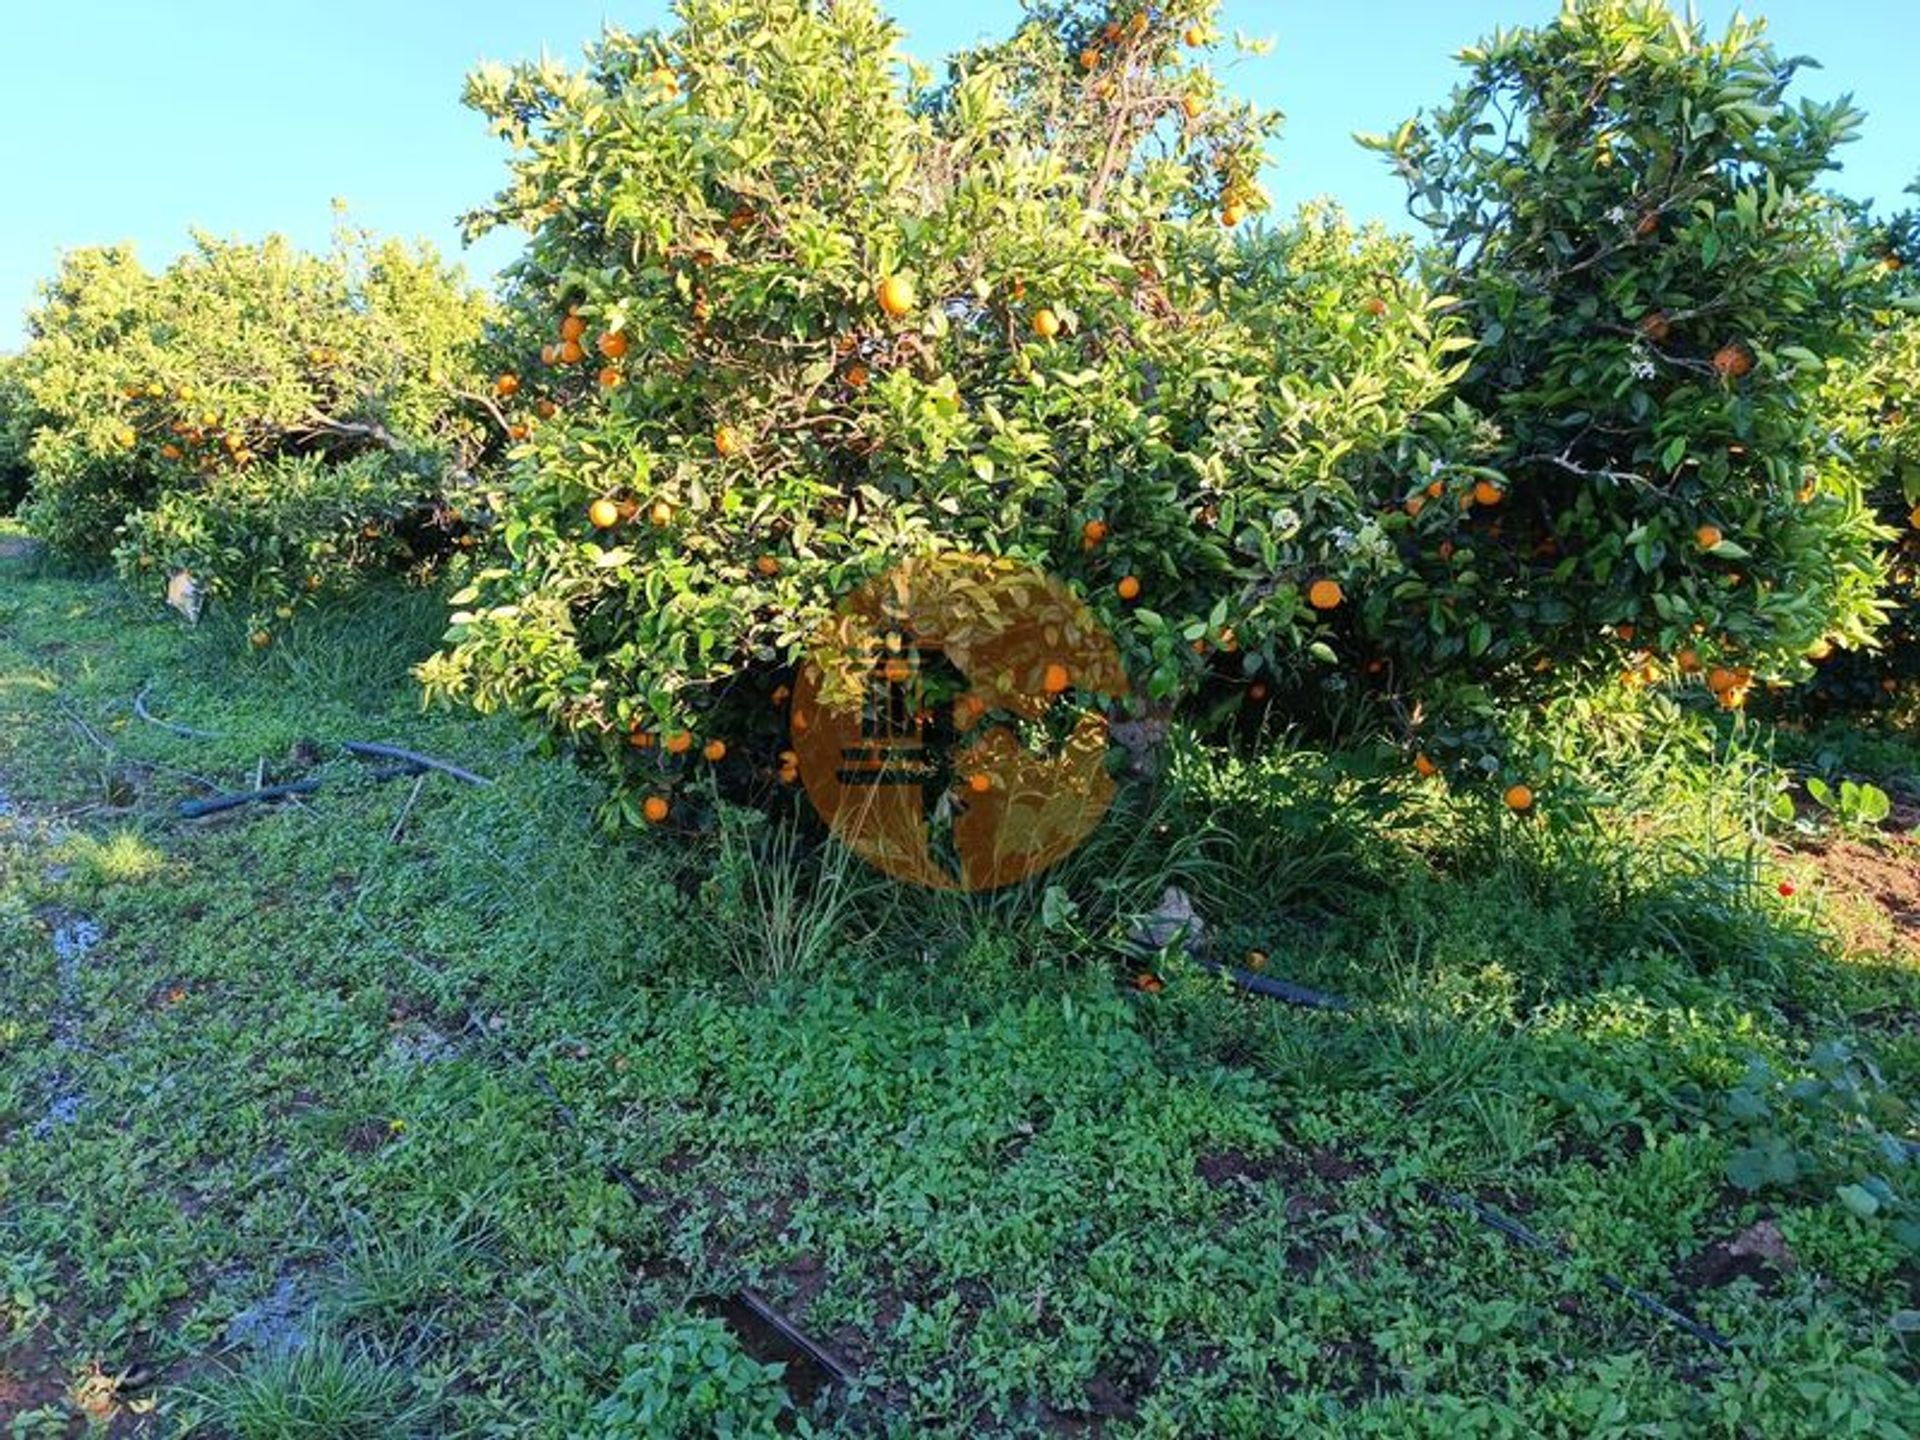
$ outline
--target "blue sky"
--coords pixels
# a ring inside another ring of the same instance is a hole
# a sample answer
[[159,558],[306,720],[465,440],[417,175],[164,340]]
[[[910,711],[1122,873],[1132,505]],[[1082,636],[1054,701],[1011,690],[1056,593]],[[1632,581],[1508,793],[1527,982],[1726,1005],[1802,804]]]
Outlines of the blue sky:
[[[501,181],[503,152],[458,100],[463,75],[474,62],[551,53],[570,57],[608,19],[637,30],[663,17],[663,0],[173,0],[53,0],[12,6],[0,26],[0,158],[10,198],[0,230],[0,349],[18,344],[21,315],[61,248],[130,240],[149,264],[162,263],[182,246],[189,226],[251,238],[275,229],[311,246],[326,241],[332,197],[345,198],[357,223],[458,249],[457,215],[487,199]],[[1232,86],[1289,115],[1269,181],[1282,206],[1327,193],[1360,215],[1398,220],[1402,192],[1376,159],[1350,143],[1355,129],[1379,130],[1444,97],[1455,77],[1452,52],[1494,27],[1547,19],[1558,6],[1544,0],[1225,0],[1225,24],[1277,42],[1270,55],[1236,61]],[[1807,92],[1823,98],[1849,89],[1871,113],[1867,137],[1850,150],[1842,188],[1892,204],[1920,168],[1920,99],[1910,5],[1892,0],[1776,0],[1760,6],[1784,52],[1819,56],[1827,68],[1809,77]],[[912,54],[926,60],[1008,26],[1019,14],[1018,0],[892,0]],[[467,253],[473,272],[487,277],[511,256],[509,236]],[[1702,13],[1717,26],[1735,9],[1727,0],[1703,0]]]

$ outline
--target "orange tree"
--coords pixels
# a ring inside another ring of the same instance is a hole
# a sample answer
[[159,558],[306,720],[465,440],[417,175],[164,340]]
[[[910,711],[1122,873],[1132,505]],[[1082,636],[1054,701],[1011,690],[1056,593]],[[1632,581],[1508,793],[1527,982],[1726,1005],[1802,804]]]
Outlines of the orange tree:
[[[1780,59],[1757,24],[1737,20],[1721,39],[1649,0],[1579,0],[1546,27],[1505,32],[1464,53],[1467,79],[1444,108],[1367,142],[1386,152],[1409,185],[1411,212],[1431,227],[1430,271],[1455,295],[1479,342],[1459,396],[1498,425],[1502,505],[1465,521],[1451,506],[1432,507],[1416,521],[1422,540],[1409,593],[1477,616],[1467,636],[1489,665],[1539,673],[1543,682],[1615,672],[1628,684],[1686,681],[1737,709],[1754,682],[1804,679],[1809,649],[1868,640],[1882,576],[1865,469],[1832,444],[1822,387],[1858,351],[1880,268],[1860,252],[1849,206],[1818,188],[1861,118],[1842,101],[1827,106],[1788,98],[1797,62]],[[1458,642],[1458,629],[1439,621],[1403,638],[1438,661]]]
[[29,472],[26,453],[30,437],[29,406],[21,379],[21,368],[18,356],[0,355],[0,513],[11,513],[25,494]]
[[157,585],[161,576],[189,570],[210,597],[243,603],[259,622],[368,569],[416,563],[453,545],[461,531],[455,496],[494,427],[476,358],[487,304],[430,252],[343,231],[330,254],[304,254],[277,237],[249,245],[197,236],[192,250],[161,273],[149,274],[123,249],[70,254],[29,319],[29,342],[17,364],[31,427],[29,521],[56,549],[83,559],[114,553],[125,575]]
[[736,777],[774,777],[789,666],[834,600],[902,556],[948,549],[1010,555],[1074,583],[1114,630],[1141,692],[1165,705],[1216,692],[1253,693],[1363,664],[1361,626],[1347,617],[1400,577],[1399,516],[1379,513],[1400,467],[1457,460],[1485,442],[1476,423],[1441,404],[1465,343],[1410,274],[1410,248],[1324,211],[1242,245],[1272,117],[1226,99],[1204,61],[1216,45],[1209,3],[1040,6],[1008,41],[954,57],[940,82],[900,66],[894,29],[867,0],[683,0],[670,31],[604,36],[581,72],[546,63],[478,72],[468,98],[515,148],[511,184],[475,226],[526,225],[534,240],[509,281],[523,362],[501,381],[527,431],[499,495],[501,552],[462,597],[447,650],[424,669],[433,690],[531,714],[597,753],[624,779],[615,813],[658,819],[642,797],[722,753]]
[[1920,288],[1912,280],[1920,257],[1920,218],[1908,213],[1882,225],[1862,223],[1860,249],[1884,280],[1867,313],[1869,336],[1865,352],[1856,363],[1833,369],[1822,395],[1823,408],[1831,419],[1832,445],[1864,476],[1867,502],[1887,533],[1888,584],[1881,600],[1888,616],[1870,648],[1819,643],[1812,654],[1819,672],[1813,682],[1791,696],[1791,704],[1810,711],[1900,709],[1911,715],[1920,684]]
[[1815,187],[1855,116],[1784,100],[1791,73],[1744,25],[1713,45],[1657,6],[1596,0],[1470,54],[1471,81],[1446,110],[1382,140],[1438,233],[1422,267],[1405,244],[1322,211],[1261,231],[1258,174],[1275,120],[1222,93],[1210,2],[1037,5],[1010,40],[954,57],[939,80],[898,65],[894,31],[871,2],[684,0],[669,31],[604,36],[581,71],[546,63],[480,71],[467,97],[514,149],[511,183],[474,226],[524,225],[534,237],[509,286],[521,361],[498,381],[524,434],[498,495],[500,551],[461,598],[447,649],[424,670],[432,690],[531,715],[597,754],[621,777],[615,813],[648,820],[715,739],[735,775],[781,776],[779,700],[810,630],[838,597],[903,555],[954,548],[1012,555],[1067,579],[1098,608],[1148,703],[1194,709],[1259,700],[1292,716],[1356,714],[1406,730],[1424,771],[1467,756],[1522,808],[1536,788],[1502,752],[1546,689],[1601,675],[1693,677],[1735,707],[1756,678],[1796,675],[1819,637],[1865,638],[1881,573],[1859,472],[1824,459],[1812,411],[1824,367],[1858,345],[1860,286],[1846,213]]

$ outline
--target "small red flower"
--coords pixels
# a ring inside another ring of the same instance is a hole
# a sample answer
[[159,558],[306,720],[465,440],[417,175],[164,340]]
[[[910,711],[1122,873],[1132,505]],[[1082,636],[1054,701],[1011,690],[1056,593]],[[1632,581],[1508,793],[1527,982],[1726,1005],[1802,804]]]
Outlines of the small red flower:
[[1790,881],[1782,880],[1778,886],[1778,893],[1785,898],[1792,898],[1796,893],[1796,886]]

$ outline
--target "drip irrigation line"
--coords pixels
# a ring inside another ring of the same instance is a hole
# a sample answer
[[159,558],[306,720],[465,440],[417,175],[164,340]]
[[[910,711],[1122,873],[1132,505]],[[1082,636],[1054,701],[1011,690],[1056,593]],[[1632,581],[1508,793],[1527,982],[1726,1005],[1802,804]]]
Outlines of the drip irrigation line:
[[494,782],[450,762],[399,747],[380,743],[348,741],[341,747],[350,753],[361,756],[381,757],[403,761],[411,765],[444,773],[472,785],[484,787],[491,786]]
[[[1483,1225],[1519,1245],[1568,1263],[1578,1260],[1567,1244],[1542,1236],[1509,1215],[1461,1193],[1442,1190],[1421,1181],[1423,1191],[1447,1207],[1468,1214]],[[1605,1272],[1596,1272],[1595,1278],[1601,1286],[1714,1349],[1727,1353],[1734,1347],[1727,1337],[1655,1296]],[[1354,1002],[1344,997],[1309,990],[1197,956],[1200,965],[1253,993],[1304,1007],[1352,1011]]]
[[[1470,1214],[1484,1225],[1520,1245],[1568,1262],[1575,1262],[1576,1256],[1564,1243],[1546,1238],[1505,1213],[1460,1193],[1432,1191],[1443,1205]],[[1732,1342],[1717,1331],[1652,1295],[1629,1284],[1606,1272],[1597,1272],[1595,1278],[1604,1288],[1628,1300],[1711,1347],[1724,1352],[1732,1349]]]
[[[183,819],[198,819],[225,812],[250,804],[311,794],[324,788],[324,781],[316,777],[272,786],[262,786],[251,790],[217,795],[200,800],[181,802],[178,813]],[[420,775],[419,767],[411,765],[399,765],[372,772],[370,778],[378,782]]]
[[146,698],[152,688],[151,680],[134,697],[132,708],[137,717],[150,724],[185,738],[211,741],[225,738],[222,734],[198,729],[155,716],[147,709]]
[[1298,1007],[1344,1012],[1354,1010],[1354,1002],[1344,997],[1314,990],[1196,955],[1196,962],[1209,972],[1226,979],[1243,990]]

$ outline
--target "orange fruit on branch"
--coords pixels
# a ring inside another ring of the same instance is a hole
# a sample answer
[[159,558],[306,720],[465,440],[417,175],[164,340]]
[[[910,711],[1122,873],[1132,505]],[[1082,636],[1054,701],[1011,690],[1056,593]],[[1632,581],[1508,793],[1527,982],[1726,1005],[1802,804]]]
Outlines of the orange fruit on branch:
[[1142,589],[1141,582],[1136,576],[1128,575],[1118,581],[1115,588],[1117,594],[1122,601],[1131,602],[1135,600],[1140,596]]
[[643,802],[642,813],[645,820],[650,824],[661,825],[670,815],[670,803],[665,797],[658,795],[650,795]]
[[520,387],[520,379],[515,375],[510,373],[499,376],[495,385],[495,394],[501,398],[509,398],[516,394]]
[[599,351],[605,358],[616,361],[625,357],[630,347],[628,337],[622,332],[607,332],[599,337],[597,344]]
[[714,446],[717,453],[723,457],[731,457],[740,454],[745,445],[744,439],[737,429],[729,425],[720,425],[714,433]]
[[1035,313],[1032,322],[1034,333],[1043,339],[1051,339],[1058,335],[1062,327],[1058,315],[1050,308],[1043,308]]
[[885,314],[896,319],[906,316],[914,307],[917,299],[914,284],[902,275],[890,275],[880,281],[876,290],[877,301]]
[[1516,784],[1509,787],[1503,795],[1503,800],[1508,809],[1516,813],[1525,813],[1533,807],[1535,797],[1529,787],[1524,784]]
[[588,508],[588,517],[594,528],[603,530],[610,529],[619,523],[621,516],[619,507],[613,500],[601,498],[593,501]]
[[1699,548],[1705,551],[1711,551],[1720,545],[1724,538],[1720,528],[1710,524],[1699,526],[1694,535]]
[[1713,370],[1724,379],[1737,379],[1752,371],[1754,361],[1751,352],[1739,342],[1730,342],[1715,353],[1711,362]]
[[1319,579],[1311,585],[1308,592],[1308,602],[1315,610],[1330,611],[1338,607],[1344,599],[1342,588],[1337,582],[1331,579]]

